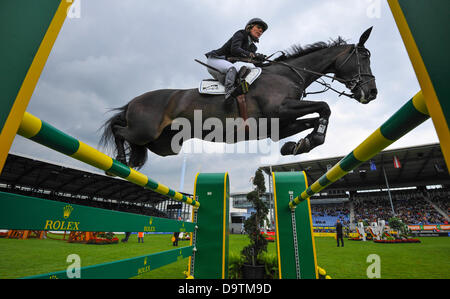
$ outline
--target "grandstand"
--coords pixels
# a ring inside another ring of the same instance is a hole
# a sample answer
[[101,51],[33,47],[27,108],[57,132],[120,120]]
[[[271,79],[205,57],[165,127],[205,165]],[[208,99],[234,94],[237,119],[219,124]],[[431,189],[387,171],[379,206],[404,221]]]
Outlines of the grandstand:
[[190,219],[191,206],[174,200],[169,200],[165,197],[149,189],[144,188],[122,179],[111,177],[99,172],[91,172],[46,161],[27,156],[10,153],[7,159],[0,177],[0,191],[12,193],[81,205],[151,216],[173,219],[180,217],[184,220]]
[[318,227],[334,227],[338,218],[344,226],[350,224],[350,212],[346,205],[347,201],[342,203],[320,204],[315,203],[311,205],[313,222],[313,226]]
[[[338,217],[344,225],[351,229],[355,229],[355,224],[359,221],[370,223],[382,219],[387,221],[395,215],[408,225],[418,225],[422,228],[427,225],[435,229],[436,225],[447,225],[449,221],[450,176],[439,143],[410,147],[383,151],[338,181],[326,188],[323,192],[311,197],[311,207],[313,219],[313,226],[317,228],[329,228],[334,226]],[[308,182],[314,182],[319,178],[332,166],[339,162],[344,157],[332,157],[328,158],[285,164],[265,166],[261,167],[271,180],[270,171],[305,171]],[[394,158],[401,163],[394,165]],[[447,226],[443,226],[445,231]]]

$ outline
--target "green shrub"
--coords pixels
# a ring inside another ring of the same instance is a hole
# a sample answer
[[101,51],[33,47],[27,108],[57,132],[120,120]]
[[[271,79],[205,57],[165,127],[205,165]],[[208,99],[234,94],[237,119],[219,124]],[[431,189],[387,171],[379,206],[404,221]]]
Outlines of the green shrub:
[[273,253],[271,254],[266,252],[260,255],[260,263],[265,265],[265,278],[268,279],[278,279],[279,277],[278,264],[278,260],[277,255]]
[[228,273],[229,279],[240,279],[242,276],[242,267],[244,263],[244,260],[242,255],[238,253],[230,252],[228,258],[229,265],[229,269]]

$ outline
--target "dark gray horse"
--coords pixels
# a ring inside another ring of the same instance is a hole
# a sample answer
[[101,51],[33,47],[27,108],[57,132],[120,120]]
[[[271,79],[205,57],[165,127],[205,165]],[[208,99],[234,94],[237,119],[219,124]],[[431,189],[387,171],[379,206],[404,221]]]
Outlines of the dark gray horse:
[[[334,74],[334,79],[342,83],[350,90],[352,94],[345,94],[364,104],[374,100],[377,95],[375,80],[370,68],[370,53],[364,46],[371,33],[371,27],[361,35],[358,45],[348,44],[341,38],[328,43],[320,42],[304,47],[294,46],[290,51],[264,67],[261,76],[254,82],[246,96],[248,117],[258,121],[264,118],[269,126],[264,133],[253,135],[246,134],[242,140],[234,138],[230,143],[246,140],[270,138],[275,141],[288,137],[308,129],[314,130],[298,142],[287,142],[281,149],[281,155],[294,155],[308,152],[315,147],[324,143],[329,117],[331,112],[327,103],[320,101],[309,101],[301,99],[307,87],[319,78],[328,74]],[[101,143],[106,146],[114,141],[116,146],[117,160],[132,167],[141,168],[147,160],[147,149],[161,156],[177,155],[180,147],[173,149],[172,138],[181,130],[172,130],[171,125],[175,119],[185,118],[194,124],[194,111],[201,111],[203,119],[215,117],[225,124],[227,118],[239,118],[238,106],[225,106],[223,95],[204,95],[199,93],[197,89],[180,90],[172,89],[150,91],[135,98],[123,107],[114,109],[119,112],[105,122]],[[275,135],[268,120],[278,118],[279,131]],[[203,130],[199,137],[192,131],[192,138],[203,138],[212,131]],[[304,119],[300,118],[311,113],[318,113],[319,117]]]

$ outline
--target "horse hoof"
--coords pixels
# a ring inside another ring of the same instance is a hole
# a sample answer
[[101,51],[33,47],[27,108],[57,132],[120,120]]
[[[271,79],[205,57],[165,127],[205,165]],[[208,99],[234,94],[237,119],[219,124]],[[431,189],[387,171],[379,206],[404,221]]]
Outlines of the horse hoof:
[[288,142],[284,144],[280,151],[281,155],[285,156],[290,155],[292,155],[295,148],[296,144],[295,142]]
[[121,164],[127,165],[126,157],[124,156],[117,156],[115,160],[118,162],[123,163]]
[[300,154],[309,152],[311,148],[311,143],[309,139],[307,138],[303,138],[297,143],[293,151],[293,155],[298,155]]

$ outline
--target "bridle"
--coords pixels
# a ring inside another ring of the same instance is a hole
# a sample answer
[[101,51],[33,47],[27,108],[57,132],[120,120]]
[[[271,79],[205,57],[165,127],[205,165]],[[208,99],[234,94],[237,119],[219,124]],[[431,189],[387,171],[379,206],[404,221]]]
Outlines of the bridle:
[[[341,81],[337,78],[335,79],[345,84],[348,89],[353,90],[358,87],[362,87],[362,86],[367,84],[372,81],[375,80],[375,76],[371,74],[367,73],[362,73],[361,71],[360,56],[360,52],[358,51],[364,51],[369,58],[371,54],[369,50],[363,47],[358,46],[354,44],[352,52],[351,52],[348,56],[337,68],[337,70],[341,69],[349,60],[353,55],[354,54],[356,54],[356,58],[358,70],[358,74],[354,75],[352,79]],[[363,76],[368,77],[369,77],[369,79],[365,81],[363,81]]]
[[[350,79],[346,79],[340,78],[336,76],[332,76],[322,73],[314,71],[304,68],[300,68],[296,67],[284,62],[280,61],[269,60],[274,54],[280,52],[284,55],[286,54],[281,51],[276,52],[264,60],[271,63],[283,65],[289,68],[299,77],[303,84],[306,82],[303,76],[300,72],[301,71],[321,76],[327,77],[332,79],[332,83],[335,80],[342,83],[349,89],[352,91],[365,85],[376,79],[372,74],[362,72],[361,69],[360,56],[360,52],[363,51],[370,57],[370,51],[362,46],[353,45],[352,51],[340,65],[336,69],[336,73],[347,63],[354,54],[356,55],[358,73]],[[306,93],[306,91],[303,92],[302,97],[303,98],[310,94],[316,94],[325,92],[331,90],[337,93],[341,96],[343,95],[351,98],[355,98],[354,94],[349,94],[344,92],[340,92],[333,88],[327,83],[322,80],[323,82],[316,80],[316,82],[326,87],[323,91],[313,92]],[[364,82],[363,77],[369,77],[369,79]]]

